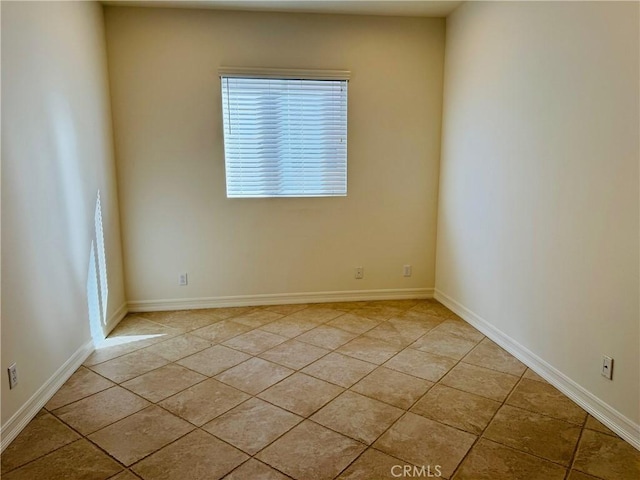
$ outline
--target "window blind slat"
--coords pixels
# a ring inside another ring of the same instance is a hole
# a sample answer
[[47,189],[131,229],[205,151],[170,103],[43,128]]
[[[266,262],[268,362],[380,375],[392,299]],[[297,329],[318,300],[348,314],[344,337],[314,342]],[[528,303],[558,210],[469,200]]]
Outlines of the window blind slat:
[[264,197],[277,196],[290,197],[346,195],[347,159],[347,80],[311,80],[268,78],[242,78],[221,76],[227,193],[227,197]]

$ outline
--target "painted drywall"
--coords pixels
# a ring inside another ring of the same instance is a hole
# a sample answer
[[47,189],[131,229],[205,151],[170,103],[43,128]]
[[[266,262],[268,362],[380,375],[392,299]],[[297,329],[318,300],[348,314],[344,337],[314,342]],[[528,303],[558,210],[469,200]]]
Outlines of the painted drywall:
[[[639,7],[637,3],[592,2],[558,3],[532,3],[468,2],[447,18],[443,134],[438,221],[436,289],[525,347],[637,425],[639,418],[640,341],[639,284]],[[599,375],[603,353],[616,359],[612,382]]]
[[[308,292],[426,288],[434,286],[437,195],[444,50],[444,19],[350,16],[108,7],[105,14],[126,276],[126,291],[129,302]],[[226,199],[219,71],[219,66],[229,66],[350,70],[348,117],[348,196],[343,198]],[[183,271],[189,274],[189,286],[178,287],[178,275]],[[354,280],[354,267],[364,266],[365,278]],[[413,264],[413,276],[403,278],[403,264]]]
[[[120,237],[111,126],[102,7],[94,2],[1,2],[2,42],[2,303],[1,403],[3,431],[9,420],[90,339],[87,287],[91,245],[95,240],[94,215],[98,190],[101,198],[108,284],[107,318],[112,317],[124,302]],[[19,385],[9,391],[6,370],[12,362],[18,363]]]

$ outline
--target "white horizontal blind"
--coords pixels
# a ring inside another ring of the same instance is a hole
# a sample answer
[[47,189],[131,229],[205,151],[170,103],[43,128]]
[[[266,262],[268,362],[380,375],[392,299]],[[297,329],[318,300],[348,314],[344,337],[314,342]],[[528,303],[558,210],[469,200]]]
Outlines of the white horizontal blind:
[[221,79],[227,191],[227,197],[305,197],[346,195],[347,157],[347,81],[269,78],[241,78],[223,75]]

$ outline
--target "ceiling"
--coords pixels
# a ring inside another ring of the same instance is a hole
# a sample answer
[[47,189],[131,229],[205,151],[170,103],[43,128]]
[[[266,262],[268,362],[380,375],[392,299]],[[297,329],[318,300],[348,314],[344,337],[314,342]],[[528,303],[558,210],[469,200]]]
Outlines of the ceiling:
[[121,6],[178,8],[193,8],[227,10],[321,13],[373,15],[400,16],[445,17],[461,4],[461,1],[394,0],[381,1],[375,0],[288,0],[273,1],[269,0],[137,0],[104,0],[102,4]]

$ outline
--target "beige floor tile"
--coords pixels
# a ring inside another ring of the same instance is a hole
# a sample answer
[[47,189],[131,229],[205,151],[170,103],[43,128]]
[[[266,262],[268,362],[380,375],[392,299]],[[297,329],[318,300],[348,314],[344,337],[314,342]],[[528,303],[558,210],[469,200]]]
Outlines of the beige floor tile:
[[289,478],[281,473],[265,464],[254,459],[251,459],[245,463],[229,474],[230,475],[225,476],[223,480],[289,480]]
[[282,315],[289,315],[296,312],[304,309],[308,307],[308,304],[286,304],[284,305],[272,305],[263,307],[265,310],[281,314]]
[[[170,311],[158,311],[138,312],[127,314],[132,315],[139,318],[143,318],[147,320],[154,321],[158,324],[158,319],[166,318],[178,312],[179,311],[174,310]],[[187,310],[181,310],[184,311],[189,311]]]
[[506,404],[553,417],[565,421],[582,425],[586,419],[587,413],[567,397],[554,387],[549,384],[527,379],[522,379],[507,400]]
[[479,342],[485,338],[483,334],[467,323],[463,321],[448,319],[441,323],[435,328],[440,332],[444,332],[474,341]]
[[337,348],[355,338],[358,335],[347,331],[325,325],[321,325],[297,337],[296,340],[314,345],[323,348],[332,350]]
[[87,435],[147,407],[150,403],[138,396],[118,386],[108,389],[56,410],[52,412],[59,418],[82,434]]
[[564,480],[566,470],[557,464],[511,449],[487,440],[481,439],[473,448],[463,463],[455,477],[456,480],[512,480],[516,479],[527,480]]
[[212,346],[213,342],[188,334],[184,334],[160,343],[155,344],[149,347],[144,350],[159,356],[169,361],[173,362],[196,353]]
[[441,331],[436,328],[428,332],[413,343],[409,347],[422,351],[459,360],[475,347],[478,342],[455,335],[449,332]]
[[251,330],[251,327],[229,320],[224,320],[196,330],[191,331],[191,334],[215,343],[219,343]]
[[117,383],[120,383],[165,365],[170,362],[163,358],[143,350],[139,350],[91,367],[90,368],[95,372]]
[[347,313],[344,314],[326,323],[329,326],[339,328],[343,330],[357,334],[361,334],[379,325],[380,321]]
[[1,457],[1,473],[3,477],[8,472],[44,455],[49,453],[80,438],[78,434],[65,425],[48,412],[32,420],[2,453]]
[[384,364],[385,367],[421,378],[427,380],[435,382],[441,379],[457,362],[450,358],[419,351],[408,348],[399,353]]
[[188,434],[139,462],[132,469],[145,480],[159,479],[172,480],[211,480],[220,478],[248,459],[247,455],[199,429]]
[[424,300],[410,309],[412,310],[444,318],[448,318],[454,313],[443,305],[437,301],[432,299]]
[[393,480],[402,477],[403,467],[407,463],[374,449],[369,448],[338,477],[338,480]]
[[304,323],[313,323],[317,325],[327,322],[341,316],[344,312],[340,310],[333,309],[319,304],[313,308],[309,308],[293,313],[286,317],[287,319]]
[[364,443],[371,444],[394,422],[403,414],[403,410],[353,392],[346,391],[317,412],[310,418],[320,424]]
[[314,322],[305,322],[284,317],[284,318],[275,321],[260,327],[260,330],[266,331],[272,333],[289,338],[295,337],[316,327],[318,324]]
[[207,431],[251,455],[253,455],[304,419],[298,416],[257,398],[252,398],[201,427]]
[[640,452],[624,441],[616,437],[590,430],[585,429],[582,434],[573,466],[574,469],[606,480],[637,480],[640,476]]
[[445,322],[446,320],[440,317],[434,316],[424,313],[415,311],[410,309],[395,317],[389,318],[389,322],[399,326],[400,328],[418,331],[422,331],[423,334],[428,332]]
[[499,443],[552,461],[567,466],[570,462],[582,428],[575,425],[542,415],[505,405],[498,412],[484,433],[484,437]]
[[221,345],[216,345],[200,352],[180,360],[176,363],[207,376],[213,376],[223,371],[251,358],[249,355]]
[[294,371],[289,368],[258,358],[253,358],[223,372],[215,377],[218,380],[250,394],[255,395],[258,393],[292,374]]
[[136,314],[132,314],[123,319],[112,331],[109,335],[109,338],[126,338],[131,336],[135,337],[140,336],[151,336],[160,341],[182,333],[179,329],[175,329],[171,327],[157,323],[141,316]]
[[284,342],[289,340],[285,337],[268,332],[259,330],[254,330],[235,337],[224,342],[223,345],[227,346],[251,355],[257,355]]
[[252,358],[214,377],[218,380],[250,394],[254,395],[262,391],[290,375],[295,371],[271,362],[258,358]]
[[259,355],[260,357],[287,367],[294,369],[300,369],[329,353],[331,351],[295,340],[289,340]]
[[193,385],[207,379],[207,377],[181,366],[173,364],[170,364],[147,373],[121,384],[125,388],[132,391],[137,394],[150,401],[156,403]]
[[302,372],[323,380],[330,382],[345,388],[349,387],[361,379],[375,369],[376,365],[336,353],[330,353],[303,369]]
[[238,323],[253,328],[259,327],[277,320],[283,317],[283,315],[276,312],[263,309],[258,309],[233,317],[233,322]]
[[424,466],[429,465],[435,470],[435,466],[440,466],[443,478],[449,478],[455,469],[462,460],[477,438],[476,436],[433,421],[408,412],[375,442],[374,447],[375,448],[414,465]]
[[[93,355],[103,357],[91,363],[93,364],[105,361],[105,356],[111,356],[108,350],[118,351],[120,346],[125,349],[126,353],[170,339],[183,333],[181,330],[157,323],[141,316],[137,314],[130,314],[117,325],[110,333],[107,339],[100,343]],[[108,346],[104,350],[102,346]]]
[[[103,342],[97,345],[94,351],[82,365],[89,367],[117,358],[155,344],[165,340],[165,338],[152,337],[150,338],[132,336],[131,340],[127,340],[109,337]],[[113,343],[122,341],[126,343]],[[137,338],[137,340],[132,339]]]
[[327,308],[341,311],[346,312],[351,311],[365,306],[369,303],[365,301],[355,301],[351,302],[329,302],[318,304],[310,304],[308,308]]
[[194,429],[192,425],[157,406],[153,405],[131,416],[119,421],[92,434],[88,438],[123,464],[129,466],[141,459],[179,438]]
[[44,406],[50,411],[56,409],[96,393],[115,385],[114,383],[84,367],[80,367],[65,383]]
[[567,480],[602,480],[598,478],[575,470],[571,470],[567,478]]
[[364,445],[309,421],[304,421],[258,454],[256,458],[299,480],[330,480],[336,476],[364,450]]
[[394,320],[413,321],[427,329],[430,330],[443,323],[447,319],[442,317],[419,311],[412,308],[403,312],[403,313],[389,320]]
[[[204,316],[204,315],[198,313],[200,310],[194,310],[190,309],[188,310],[179,310],[157,311],[139,312],[131,313],[134,317],[143,318],[147,320],[162,324],[167,321],[170,321],[170,319],[176,317],[180,318],[181,317],[197,315]],[[216,318],[211,316],[207,317]]]
[[545,379],[532,370],[528,368],[527,369],[524,374],[523,377],[524,378],[541,382],[547,383]]
[[129,470],[125,470],[115,476],[110,478],[109,480],[139,480],[140,478]]
[[[640,479],[640,454],[541,378],[457,316],[433,300],[403,300],[189,310],[128,315],[66,383],[2,454],[2,479],[65,479],[126,480],[141,479],[132,469],[144,466],[146,478],[222,478],[229,480],[268,480],[328,478],[379,480],[423,476],[422,468],[440,464],[450,470],[467,450],[467,454],[453,476],[458,480],[562,478],[574,454],[577,460],[566,480]],[[64,423],[76,427],[131,466],[126,470]],[[268,452],[289,474],[246,455]],[[331,439],[347,440],[346,445],[359,445],[360,450],[346,461],[342,447]],[[481,440],[468,452],[468,443],[488,423]],[[227,457],[218,447],[242,457],[221,468]],[[242,391],[210,377],[216,376],[238,386]],[[298,335],[327,348],[297,340]],[[159,403],[159,409],[133,391]],[[445,376],[438,373],[459,361]],[[489,421],[499,402],[506,401]],[[371,441],[374,446],[358,457]],[[278,371],[291,375],[280,380]],[[265,388],[257,397],[250,394]]]
[[368,337],[361,336],[347,343],[338,349],[338,352],[349,356],[380,365],[388,360],[398,352],[400,348],[392,345],[380,340]]
[[380,321],[385,321],[402,314],[407,309],[371,303],[355,310],[350,313],[367,318]]
[[486,338],[471,351],[463,360],[466,363],[484,367],[518,376],[520,376],[526,371],[526,366],[510,354],[489,339]]
[[610,435],[617,436],[615,432],[614,432],[602,423],[595,418],[593,416],[589,415],[585,424],[585,428],[603,433]]
[[41,408],[36,414],[34,417],[34,419],[47,414],[49,413],[45,408]]
[[159,404],[164,408],[184,419],[198,426],[200,426],[236,406],[251,397],[244,393],[214,379],[209,379],[164,400]]
[[218,322],[220,319],[210,315],[199,314],[197,310],[183,310],[185,311],[161,312],[154,312],[156,313],[162,313],[153,317],[145,316],[155,322],[178,330],[184,333]]
[[383,306],[397,308],[403,310],[407,310],[415,306],[422,301],[415,299],[398,299],[396,300],[386,300],[372,301],[368,302],[368,306]]
[[72,479],[95,480],[103,480],[111,477],[120,471],[122,467],[86,440],[82,439],[52,452],[45,456],[7,474],[2,474],[3,480],[37,480],[41,479],[52,480],[68,480]]
[[438,422],[464,430],[474,434],[479,435],[489,423],[492,418],[501,405],[500,403],[480,396],[440,385],[436,385],[412,407],[411,412],[415,413]]
[[243,314],[247,313],[256,309],[256,307],[247,306],[249,307],[224,307],[196,310],[200,314],[211,315],[217,318],[222,319],[227,319],[236,317]]
[[458,363],[442,380],[442,384],[498,401],[503,401],[518,381],[519,377],[463,363]]
[[368,396],[403,409],[408,409],[434,384],[428,381],[383,367],[379,367],[357,383],[351,387],[352,391]]
[[365,337],[373,338],[384,341],[397,347],[403,348],[409,345],[426,333],[432,328],[419,321],[402,319],[390,319],[392,320],[381,323],[377,326],[364,334]]
[[343,389],[337,386],[309,376],[301,373],[296,373],[258,395],[262,399],[279,406],[304,417],[309,416],[343,391]]

